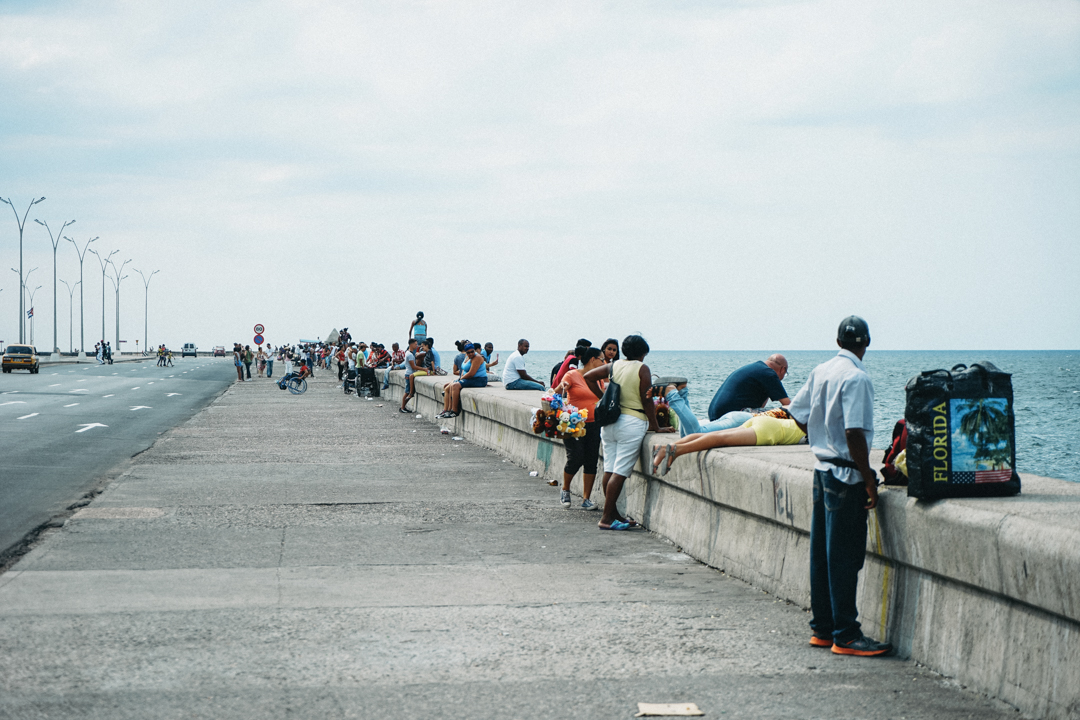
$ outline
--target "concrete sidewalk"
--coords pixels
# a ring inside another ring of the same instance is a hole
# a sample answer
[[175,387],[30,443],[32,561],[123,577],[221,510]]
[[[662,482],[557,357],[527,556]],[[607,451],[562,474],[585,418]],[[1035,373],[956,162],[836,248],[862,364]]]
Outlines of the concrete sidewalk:
[[630,718],[639,702],[695,702],[712,718],[1016,718],[1006,706],[959,689],[908,661],[840,657],[808,646],[807,613],[695,562],[662,538],[642,532],[600,532],[597,514],[560,506],[557,491],[491,452],[453,439],[425,421],[398,413],[396,403],[342,395],[330,373],[320,373],[304,396],[292,396],[265,379],[236,385],[201,414],[164,436],[98,498],[0,578],[0,718]]

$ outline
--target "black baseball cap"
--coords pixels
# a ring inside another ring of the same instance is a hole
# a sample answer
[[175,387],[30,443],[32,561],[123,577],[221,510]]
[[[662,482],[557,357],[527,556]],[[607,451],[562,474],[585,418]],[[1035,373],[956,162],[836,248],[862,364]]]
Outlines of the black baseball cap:
[[843,343],[853,343],[869,345],[870,341],[870,335],[868,325],[865,320],[857,316],[852,315],[844,319],[839,325],[837,339]]

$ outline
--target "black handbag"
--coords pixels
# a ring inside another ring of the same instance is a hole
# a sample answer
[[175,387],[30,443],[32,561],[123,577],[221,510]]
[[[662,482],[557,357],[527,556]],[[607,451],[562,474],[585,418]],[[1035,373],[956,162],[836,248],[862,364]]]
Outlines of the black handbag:
[[925,499],[1015,495],[1021,491],[1021,480],[1015,469],[1015,426],[1011,377],[990,363],[986,361],[969,366],[957,365],[951,371],[939,370],[923,372],[906,385],[907,400],[905,413],[908,435],[906,449],[909,496]]
[[614,364],[612,361],[609,373],[609,383],[602,396],[596,403],[594,421],[601,427],[611,425],[617,421],[621,413],[621,386],[612,380]]

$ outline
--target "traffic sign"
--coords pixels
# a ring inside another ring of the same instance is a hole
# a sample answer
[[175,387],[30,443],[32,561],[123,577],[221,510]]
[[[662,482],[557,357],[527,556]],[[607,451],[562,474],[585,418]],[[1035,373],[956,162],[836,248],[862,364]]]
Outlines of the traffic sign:
[[254,332],[258,335],[260,335],[264,333],[265,329],[263,325],[261,324],[256,324],[254,327]]
[[254,343],[258,345],[259,345],[263,344],[264,340],[263,336],[261,334],[257,334],[254,338]]

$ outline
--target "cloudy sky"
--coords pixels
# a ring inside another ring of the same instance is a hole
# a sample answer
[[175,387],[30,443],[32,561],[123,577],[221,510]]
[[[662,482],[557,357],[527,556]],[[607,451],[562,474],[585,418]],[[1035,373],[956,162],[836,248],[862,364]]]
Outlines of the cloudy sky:
[[[54,228],[75,218],[64,234],[130,263],[121,286],[121,339],[143,338],[143,284],[134,268],[150,273],[150,344],[249,342],[256,322],[274,345],[348,326],[364,339],[401,340],[415,311],[425,310],[441,346],[456,336],[484,337],[504,349],[524,334],[537,349],[565,348],[577,338],[643,333],[656,349],[813,349],[829,347],[842,316],[863,314],[880,349],[1080,349],[1080,2],[927,2],[289,2],[4,1],[0,6],[0,193],[22,211],[34,196],[48,198],[31,210],[23,243],[35,298],[37,346],[52,346],[52,250],[39,218]],[[19,232],[11,208],[0,204],[0,340],[17,340]],[[92,255],[85,264],[87,341],[100,335],[102,274]],[[58,277],[78,281],[76,250],[65,240],[58,251]],[[60,285],[60,345],[67,350],[67,291]],[[106,284],[107,335],[116,337],[112,285]]]

